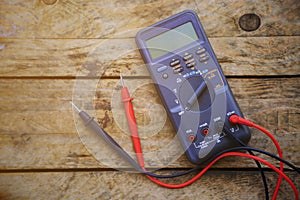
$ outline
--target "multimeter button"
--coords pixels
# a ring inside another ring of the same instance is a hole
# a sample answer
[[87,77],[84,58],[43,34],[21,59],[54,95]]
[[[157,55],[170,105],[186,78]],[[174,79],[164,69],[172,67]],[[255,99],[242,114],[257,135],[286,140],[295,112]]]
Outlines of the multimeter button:
[[204,48],[199,48],[196,52],[197,56],[198,55],[202,54],[206,52],[206,49]]
[[182,111],[182,107],[183,106],[180,105],[176,106],[170,109],[170,112],[173,113],[180,113],[178,112]]
[[185,62],[186,61],[193,58],[193,55],[191,54],[187,54],[189,55],[185,55],[183,58]]
[[170,63],[171,68],[172,67],[173,67],[179,64],[180,64],[180,60],[178,59],[175,60]]
[[209,56],[204,56],[203,58],[202,56],[199,60],[200,62],[204,62],[208,60],[209,60]]
[[184,70],[182,69],[184,68],[180,67],[176,69],[174,69],[174,73],[176,74],[182,72]]
[[187,63],[186,66],[187,68],[191,68],[195,66],[196,63],[194,62],[189,62],[191,63]]
[[179,63],[179,65],[177,65],[174,67],[172,68],[175,70],[179,68],[183,68],[182,67]]
[[165,79],[169,78],[168,77],[168,74],[166,73],[165,73],[161,76]]
[[160,73],[161,72],[165,71],[167,68],[167,66],[166,65],[159,67],[155,70]]

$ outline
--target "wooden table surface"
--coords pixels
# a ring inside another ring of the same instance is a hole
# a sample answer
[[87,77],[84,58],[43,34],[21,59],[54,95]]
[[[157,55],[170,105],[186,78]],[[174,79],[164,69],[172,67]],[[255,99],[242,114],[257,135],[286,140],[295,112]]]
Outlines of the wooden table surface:
[[[124,167],[124,163],[112,155],[111,151],[83,130],[76,130],[80,125],[69,103],[72,99],[80,104],[81,108],[93,114],[99,123],[133,156],[131,143],[117,98],[120,90],[119,73],[124,75],[125,82],[133,93],[137,119],[141,130],[150,130],[150,137],[146,131],[141,133],[144,152],[155,152],[146,156],[146,165],[152,167],[158,165],[165,168],[157,173],[179,172],[192,166],[183,155],[170,162],[169,156],[155,151],[174,138],[175,134],[160,105],[159,99],[136,47],[134,37],[138,30],[185,9],[191,9],[196,11],[204,27],[234,94],[246,118],[251,119],[271,131],[281,144],[284,157],[298,166],[300,165],[300,89],[300,4],[298,0],[275,1],[245,0],[220,1],[204,0],[189,1],[177,0],[129,0],[121,1],[113,0],[91,1],[48,0],[22,1],[3,0],[0,4],[0,184],[0,199],[190,199],[264,199],[264,189],[258,172],[253,161],[243,158],[226,158],[216,164],[208,173],[195,183],[186,188],[173,190],[159,187],[140,174],[124,172],[110,168]],[[261,133],[251,129],[252,133],[251,146],[276,153],[274,146],[268,138]],[[284,181],[281,188],[278,199],[294,199],[290,186]],[[274,191],[277,175],[266,168],[266,173],[270,194]],[[296,173],[287,169],[286,172],[299,188],[300,180]],[[173,183],[187,180],[196,174],[191,174],[186,177],[168,181]],[[278,163],[266,157],[261,156],[272,163]]]

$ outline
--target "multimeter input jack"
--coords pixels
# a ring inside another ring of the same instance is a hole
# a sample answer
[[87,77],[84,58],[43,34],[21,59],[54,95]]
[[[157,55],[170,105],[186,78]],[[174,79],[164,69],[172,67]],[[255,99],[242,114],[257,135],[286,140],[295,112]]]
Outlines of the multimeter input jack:
[[188,137],[188,138],[190,142],[194,142],[196,140],[196,136],[192,134],[191,133]]
[[209,129],[210,128],[207,127],[203,128],[201,132],[203,136],[207,136],[209,133]]

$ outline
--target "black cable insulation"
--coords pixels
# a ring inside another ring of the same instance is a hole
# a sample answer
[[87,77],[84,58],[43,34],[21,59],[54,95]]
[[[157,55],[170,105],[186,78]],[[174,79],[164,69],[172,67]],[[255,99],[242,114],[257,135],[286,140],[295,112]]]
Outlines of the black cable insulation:
[[[266,200],[269,200],[269,196],[268,185],[266,179],[265,174],[262,169],[262,167],[259,161],[255,160],[254,161],[256,164],[259,172],[260,172],[264,188],[265,194],[265,196]],[[239,139],[239,138],[234,135],[233,134],[226,125],[224,122],[223,131],[231,136],[231,138],[233,138],[239,145],[244,146],[248,146],[243,142]],[[251,150],[247,150],[247,152],[251,155],[256,156]]]
[[[142,169],[139,165],[121,146],[106,132],[93,120],[90,120],[91,117],[86,113],[83,111],[79,112],[80,117],[85,121],[83,122],[89,122],[85,124],[85,125],[89,127],[95,131],[99,137],[100,137],[115,151],[136,170],[141,173],[152,177],[159,178],[173,178],[185,175],[192,172],[197,170],[201,170],[201,169],[200,165],[192,169],[180,173],[168,175],[159,175],[152,173],[150,173]],[[235,147],[223,151],[217,154],[212,158],[203,163],[203,165],[210,163],[213,160],[224,153],[228,152],[244,150],[249,150],[257,152],[262,153],[280,161],[287,165],[293,169],[299,174],[300,174],[300,173],[299,169],[292,164],[285,160],[280,158],[279,157],[268,152],[250,147]]]
[[[119,146],[121,145],[117,145],[115,144],[119,144],[102,129],[101,131],[102,135],[101,137],[104,138],[107,143],[111,147],[126,161],[136,170],[141,173],[157,178],[173,178],[185,175],[190,173],[194,171],[202,169],[202,167],[198,166],[187,171],[175,174],[167,175],[159,175],[152,173],[144,171],[139,165],[124,149]],[[245,146],[247,147],[235,147],[227,149],[217,154],[213,157],[204,162],[202,165],[209,163],[216,158],[224,153],[236,151],[247,150],[249,150],[261,153],[273,158],[277,160],[282,162],[294,170],[299,174],[300,174],[300,170],[295,166],[289,162],[271,153],[258,149],[251,147]]]
[[[209,163],[217,157],[225,153],[230,152],[234,152],[238,151],[249,150],[264,154],[277,160],[282,162],[291,168],[299,174],[300,174],[300,172],[299,168],[298,168],[291,163],[271,153],[258,149],[251,147],[245,146],[247,147],[238,147],[230,148],[221,152],[217,154],[212,158],[204,162],[203,165]],[[190,173],[199,170],[203,169],[202,168],[201,166],[197,166],[197,167],[190,169],[180,173],[168,175],[158,175],[153,173],[143,172],[141,172],[145,174],[156,178],[173,178],[189,174]]]

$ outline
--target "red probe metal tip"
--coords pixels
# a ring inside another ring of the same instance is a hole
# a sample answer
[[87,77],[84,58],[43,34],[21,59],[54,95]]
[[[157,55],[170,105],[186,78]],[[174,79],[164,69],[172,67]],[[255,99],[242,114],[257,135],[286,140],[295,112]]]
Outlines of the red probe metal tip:
[[121,73],[120,74],[120,79],[122,87],[126,87],[125,86]]

